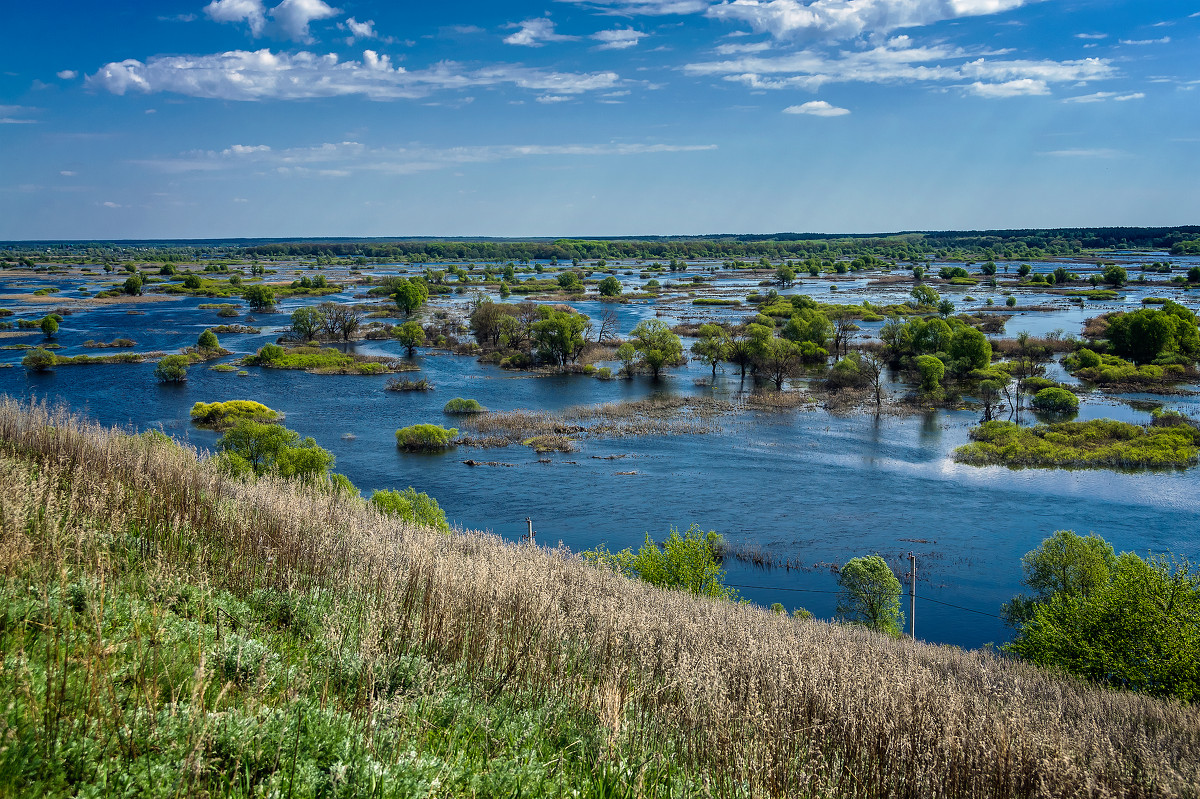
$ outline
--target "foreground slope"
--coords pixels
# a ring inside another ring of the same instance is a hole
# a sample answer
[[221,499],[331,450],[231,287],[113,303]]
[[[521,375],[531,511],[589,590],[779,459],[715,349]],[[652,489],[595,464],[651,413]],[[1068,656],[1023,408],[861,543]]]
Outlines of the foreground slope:
[[1200,796],[1200,715],[1194,708],[1099,688],[980,653],[885,639],[863,630],[788,619],[756,608],[662,591],[589,566],[568,552],[513,545],[477,532],[446,535],[382,516],[359,499],[268,481],[247,484],[227,480],[163,436],[129,436],[45,409],[0,400],[0,655],[0,697],[0,795],[413,795],[1092,796]]

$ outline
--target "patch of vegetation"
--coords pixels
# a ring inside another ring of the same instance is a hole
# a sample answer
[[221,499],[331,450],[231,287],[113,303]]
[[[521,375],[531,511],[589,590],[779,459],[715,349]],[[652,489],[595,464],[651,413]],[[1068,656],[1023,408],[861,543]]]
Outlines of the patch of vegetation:
[[692,300],[692,305],[699,306],[739,306],[743,303],[740,299],[733,298],[704,297],[699,297]]
[[1200,430],[1190,424],[1142,426],[1108,419],[1099,419],[1080,422],[1062,422],[1025,428],[1008,421],[989,421],[971,430],[970,436],[974,443],[959,447],[954,454],[955,460],[975,466],[1002,465],[1014,468],[1099,468],[1132,469],[1183,468],[1195,465],[1200,447]]
[[470,414],[487,412],[487,408],[480,404],[477,400],[460,398],[455,398],[448,401],[443,408],[443,412],[447,414]]
[[409,451],[439,451],[452,447],[459,431],[455,428],[444,428],[440,426],[431,424],[417,424],[396,430],[397,447]]
[[401,392],[408,391],[430,391],[434,390],[434,385],[428,380],[423,378],[419,379],[401,378],[390,378],[384,386],[384,390]]
[[136,346],[136,342],[127,338],[118,338],[110,342],[98,342],[91,339],[86,340],[81,346],[88,348],[126,348]]
[[1067,414],[1072,414],[1078,411],[1079,402],[1077,397],[1071,392],[1055,385],[1039,389],[1032,399],[1032,404],[1035,409],[1044,413]]
[[[246,400],[231,400],[229,401],[208,403],[196,402],[192,408],[190,414],[192,421],[199,426],[219,430],[229,429],[241,421],[248,421],[264,424],[281,422],[285,415],[256,401]],[[227,371],[234,368],[226,365]]]
[[305,346],[285,348],[274,344],[263,345],[256,355],[245,358],[243,363],[271,368],[303,370],[313,374],[376,375],[417,368],[399,364],[388,358],[348,354],[331,347],[313,347]]
[[448,533],[450,529],[444,512],[435,499],[424,493],[418,493],[410,486],[403,491],[389,490],[382,490],[374,492],[368,501],[381,512],[403,519],[409,523],[442,531]]

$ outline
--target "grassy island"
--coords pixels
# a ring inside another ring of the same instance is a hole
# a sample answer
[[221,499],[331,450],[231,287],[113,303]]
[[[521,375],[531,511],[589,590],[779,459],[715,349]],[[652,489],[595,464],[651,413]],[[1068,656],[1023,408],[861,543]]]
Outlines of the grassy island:
[[974,443],[957,448],[954,460],[976,466],[1002,465],[1014,468],[1104,468],[1127,469],[1182,468],[1196,465],[1200,441],[1200,430],[1191,424],[1172,419],[1170,423],[1145,426],[1105,419],[1077,422],[1063,422],[1026,428],[1005,420],[987,422],[969,432]]

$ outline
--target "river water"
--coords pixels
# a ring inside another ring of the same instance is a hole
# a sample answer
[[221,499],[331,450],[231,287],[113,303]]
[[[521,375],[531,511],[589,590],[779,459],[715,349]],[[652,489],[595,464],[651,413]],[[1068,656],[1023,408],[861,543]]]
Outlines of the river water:
[[[979,468],[955,464],[950,456],[979,417],[969,408],[900,416],[801,410],[781,412],[746,411],[722,418],[717,433],[583,440],[579,452],[538,457],[530,448],[459,449],[436,455],[402,453],[394,446],[396,428],[421,422],[455,425],[440,409],[453,396],[475,398],[491,410],[550,409],[666,394],[735,398],[752,387],[731,367],[710,380],[711,370],[701,362],[666,371],[663,378],[603,381],[584,376],[532,376],[478,363],[475,358],[422,349],[414,362],[437,389],[430,392],[385,392],[386,377],[324,376],[249,367],[246,377],[193,365],[184,385],[159,385],[151,364],[70,366],[30,375],[19,366],[20,350],[1,352],[0,392],[64,403],[104,423],[162,431],[208,449],[218,436],[191,426],[188,413],[194,402],[253,398],[287,414],[286,424],[336,454],[336,467],[364,491],[412,486],[437,498],[452,523],[519,539],[531,517],[540,543],[580,550],[604,543],[611,549],[640,545],[647,533],[661,541],[671,527],[717,529],[732,545],[756,545],[803,568],[766,570],[730,559],[727,580],[754,602],[806,608],[821,618],[834,615],[837,577],[829,565],[878,551],[903,575],[909,550],[918,556],[917,633],[927,640],[969,647],[1007,640],[1009,633],[997,617],[1001,603],[1020,590],[1020,556],[1058,528],[1100,534],[1120,551],[1171,552],[1200,562],[1200,501],[1196,471],[1147,473]],[[134,338],[137,351],[174,350],[193,344],[203,328],[226,322],[263,325],[259,335],[221,335],[222,346],[243,355],[279,336],[291,310],[313,300],[286,300],[275,313],[225,320],[198,304],[222,300],[185,299],[94,307],[66,316],[57,337],[63,355],[121,351],[83,349],[85,339]],[[1085,318],[1110,310],[1140,308],[1142,295],[1167,294],[1195,309],[1197,293],[1131,284],[1116,301],[1075,305],[1060,297],[1019,292],[1020,305],[1052,305],[1054,310],[1016,314],[1005,332],[1078,333]],[[622,334],[642,319],[740,318],[748,309],[695,308],[680,290],[657,301],[608,306],[590,300],[571,304],[596,319],[606,306],[617,310]],[[869,285],[879,274],[802,281],[788,292],[845,303],[902,301],[910,286]],[[101,287],[102,279],[20,275],[0,277],[0,295],[18,317],[33,318],[55,306],[25,306],[11,297],[50,284],[61,288],[60,296]],[[1129,400],[1154,399],[1196,415],[1196,397],[1114,397],[1095,393],[1082,396],[1080,418],[1110,417],[1144,422],[1149,412]],[[943,291],[963,310],[1002,310],[1004,297],[982,286]],[[365,354],[402,354],[393,342],[364,341],[345,346]],[[744,296],[758,280],[718,278],[717,285],[731,296]],[[465,295],[434,299],[430,305],[461,311]],[[627,289],[642,283],[633,264],[620,267]],[[1163,253],[1125,257],[1131,264],[1168,259]],[[40,331],[3,342],[38,344]],[[501,462],[507,466],[467,466],[467,460]],[[345,274],[325,269],[333,282]]]

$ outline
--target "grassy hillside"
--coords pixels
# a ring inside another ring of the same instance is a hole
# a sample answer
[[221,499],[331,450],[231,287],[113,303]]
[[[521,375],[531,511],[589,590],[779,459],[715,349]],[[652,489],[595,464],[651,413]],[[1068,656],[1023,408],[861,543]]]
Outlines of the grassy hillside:
[[268,481],[246,484],[225,479],[163,436],[128,436],[44,409],[0,399],[0,698],[0,796],[261,796],[1197,796],[1200,783],[1200,714],[1194,708],[1101,689],[977,652],[886,639],[861,630],[781,617],[757,608],[658,590],[585,564],[569,552],[508,544],[490,535],[421,530],[380,514],[361,500]]

